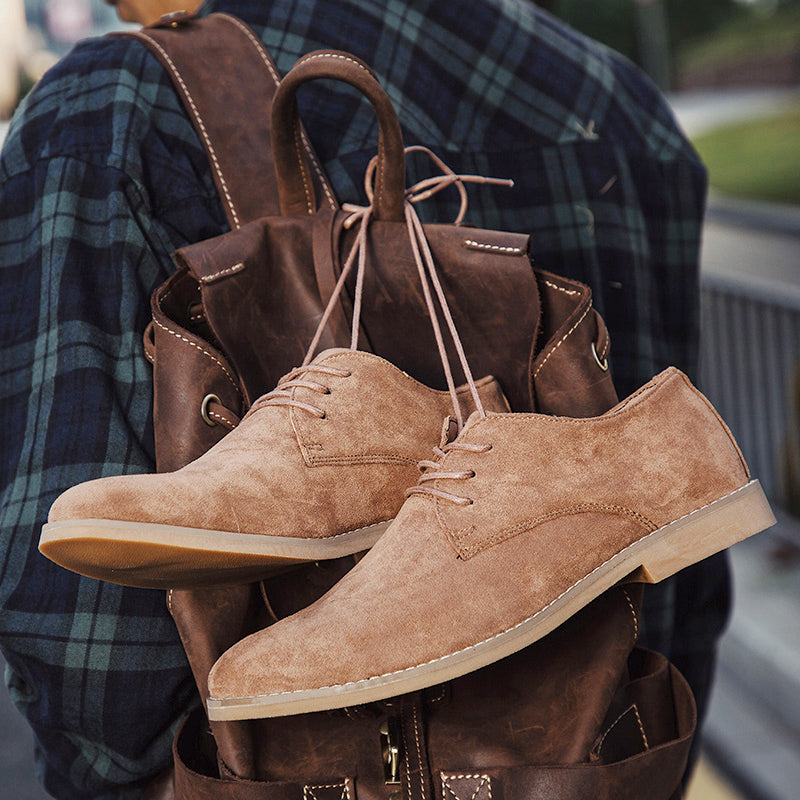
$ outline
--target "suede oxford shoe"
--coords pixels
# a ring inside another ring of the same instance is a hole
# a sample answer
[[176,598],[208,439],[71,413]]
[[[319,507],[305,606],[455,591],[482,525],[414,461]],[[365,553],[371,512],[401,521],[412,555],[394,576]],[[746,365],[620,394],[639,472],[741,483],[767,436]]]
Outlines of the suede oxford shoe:
[[[250,581],[289,564],[339,557],[368,549],[378,539],[403,504],[405,489],[418,478],[418,463],[438,439],[443,420],[453,410],[451,393],[428,388],[378,356],[355,350],[330,349],[283,378],[276,390],[257,400],[237,428],[203,456],[176,472],[103,478],[83,483],[64,492],[53,505],[40,539],[40,552],[62,566],[88,576],[126,585],[159,588],[177,588]],[[509,408],[496,381],[487,377],[475,385],[484,407],[501,411]],[[465,414],[474,409],[474,393],[465,387],[456,393]]]
[[304,610],[240,641],[218,659],[209,676],[208,716],[216,720],[277,716],[361,704],[434,685],[487,665],[538,640],[614,584],[624,580],[657,581],[773,524],[774,518],[757,481],[751,479],[738,446],[710,404],[679,371],[670,368],[603,416],[583,419],[512,413],[473,414],[454,442],[443,441],[434,460],[421,462],[423,473],[394,522],[373,549],[321,599]]

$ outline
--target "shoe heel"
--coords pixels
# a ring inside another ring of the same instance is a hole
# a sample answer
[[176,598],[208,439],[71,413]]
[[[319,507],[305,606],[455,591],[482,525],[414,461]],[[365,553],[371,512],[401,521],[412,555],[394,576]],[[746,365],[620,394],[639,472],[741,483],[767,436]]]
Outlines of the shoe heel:
[[634,573],[636,580],[652,583],[657,583],[682,569],[700,561],[775,524],[776,520],[758,480],[753,480],[744,487],[666,526],[654,536],[652,545],[642,555],[642,567]]

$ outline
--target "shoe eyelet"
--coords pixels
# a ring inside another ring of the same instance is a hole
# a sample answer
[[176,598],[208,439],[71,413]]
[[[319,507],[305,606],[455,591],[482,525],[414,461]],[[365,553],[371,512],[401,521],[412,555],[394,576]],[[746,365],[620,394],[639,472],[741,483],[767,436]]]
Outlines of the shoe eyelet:
[[476,477],[476,473],[474,469],[472,470],[470,470],[469,473],[468,478],[474,478]]

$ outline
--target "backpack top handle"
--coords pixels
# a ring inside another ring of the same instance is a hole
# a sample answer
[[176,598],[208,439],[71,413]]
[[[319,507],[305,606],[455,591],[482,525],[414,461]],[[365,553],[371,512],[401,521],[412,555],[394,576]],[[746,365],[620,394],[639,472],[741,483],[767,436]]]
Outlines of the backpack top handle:
[[319,50],[302,57],[280,83],[272,103],[272,145],[281,211],[285,215],[306,215],[315,213],[316,205],[310,168],[301,146],[300,122],[296,102],[296,91],[303,84],[311,80],[325,78],[339,80],[353,86],[369,100],[377,114],[379,128],[378,161],[373,206],[375,219],[390,221],[404,221],[405,165],[401,128],[393,104],[372,71],[365,63],[348,53],[331,50]]

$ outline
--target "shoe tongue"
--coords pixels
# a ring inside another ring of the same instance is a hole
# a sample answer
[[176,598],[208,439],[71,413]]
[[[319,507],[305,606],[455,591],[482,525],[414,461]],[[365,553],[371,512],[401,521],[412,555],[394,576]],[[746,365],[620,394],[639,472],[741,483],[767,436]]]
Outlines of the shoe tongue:
[[440,448],[442,448],[456,439],[458,434],[458,426],[457,422],[453,417],[447,416],[443,423],[440,439]]

